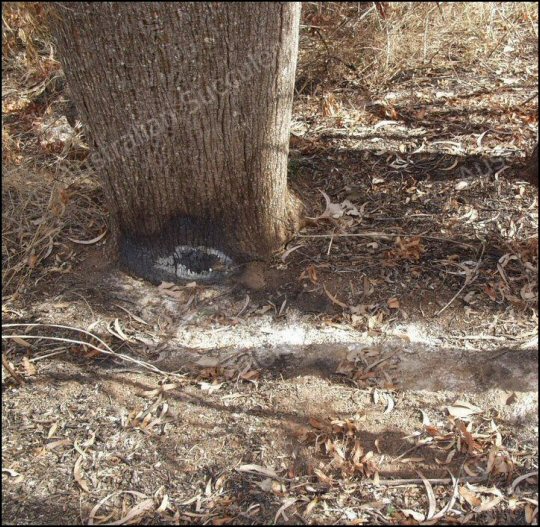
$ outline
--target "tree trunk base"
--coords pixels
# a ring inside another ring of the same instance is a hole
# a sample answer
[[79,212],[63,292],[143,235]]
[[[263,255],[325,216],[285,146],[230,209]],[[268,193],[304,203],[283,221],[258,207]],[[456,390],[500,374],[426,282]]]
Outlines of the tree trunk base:
[[224,280],[233,270],[233,261],[222,244],[224,233],[207,225],[203,225],[193,218],[181,217],[170,221],[167,228],[156,236],[150,237],[133,237],[128,235],[120,234],[117,243],[120,263],[122,268],[131,274],[149,281],[154,284],[158,284],[162,282],[197,281],[212,283]]
[[532,184],[538,187],[539,185],[538,159],[538,145],[536,145],[531,156],[528,161],[528,164],[525,175],[527,180]]
[[119,232],[116,243],[120,265],[128,273],[157,285],[163,282],[181,283],[193,281],[210,284],[220,283],[238,272],[248,262],[268,260],[275,252],[284,246],[303,225],[302,220],[304,207],[300,199],[289,191],[287,219],[275,231],[273,239],[259,239],[257,247],[238,239],[238,234],[233,226],[227,231],[220,222],[209,224],[195,218],[180,217],[170,220],[167,227],[161,232],[151,237],[133,237]]

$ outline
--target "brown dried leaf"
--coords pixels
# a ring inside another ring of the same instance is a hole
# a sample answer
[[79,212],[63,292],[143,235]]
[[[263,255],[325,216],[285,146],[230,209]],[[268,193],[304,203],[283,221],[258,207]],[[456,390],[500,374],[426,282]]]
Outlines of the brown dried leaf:
[[77,460],[74,467],[73,474],[74,472],[74,477],[76,481],[82,489],[83,490],[88,493],[90,492],[87,482],[84,479],[82,474],[81,465],[83,461],[83,457],[81,454]]
[[459,425],[459,429],[467,445],[469,453],[473,453],[475,450],[480,451],[481,449],[481,445],[475,441],[473,436],[467,429],[464,423],[460,422]]
[[321,421],[315,418],[311,417],[310,416],[309,421],[310,425],[315,428],[321,430],[327,429],[328,428],[328,424]]
[[319,498],[315,498],[309,502],[303,514],[303,518],[307,520],[311,515],[312,514],[314,509],[317,505],[319,502]]
[[399,309],[400,305],[399,301],[397,297],[391,297],[393,298],[388,299],[387,304],[389,308],[394,309]]
[[275,525],[280,516],[283,516],[284,520],[288,523],[288,519],[284,511],[298,500],[298,498],[292,497],[291,498],[287,498],[283,504],[278,510],[275,516],[274,523]]
[[10,339],[22,346],[28,348],[32,348],[32,345],[22,338],[17,336],[10,336]]
[[151,498],[147,498],[136,505],[124,516],[120,519],[116,521],[107,523],[110,525],[121,525],[129,523],[133,523],[132,520],[150,510],[154,507],[154,500]]
[[273,479],[280,480],[281,478],[276,474],[274,470],[267,468],[254,464],[247,464],[239,466],[236,470],[240,472],[254,473],[263,475]]
[[212,521],[212,525],[219,526],[223,525],[227,525],[233,522],[235,518],[226,516],[222,518],[213,518]]
[[59,447],[64,446],[71,445],[73,440],[69,439],[59,439],[61,440],[54,441],[45,445],[46,450],[52,450]]
[[249,371],[241,374],[240,377],[245,380],[250,381],[256,380],[260,378],[260,372],[255,370],[251,370]]
[[319,469],[315,468],[314,470],[314,474],[316,475],[320,482],[326,485],[331,486],[333,485],[334,481],[332,478],[326,475]]
[[37,370],[36,366],[32,363],[30,361],[27,357],[23,357],[22,362],[25,371],[28,376],[32,376],[37,374]]
[[482,500],[481,504],[477,506],[472,510],[475,512],[485,512],[493,508],[501,502],[504,498],[501,496],[496,496],[492,498],[487,500]]

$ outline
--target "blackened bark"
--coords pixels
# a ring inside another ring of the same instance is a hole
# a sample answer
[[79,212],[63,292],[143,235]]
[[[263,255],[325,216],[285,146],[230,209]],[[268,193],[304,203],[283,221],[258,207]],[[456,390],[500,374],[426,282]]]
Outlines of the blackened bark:
[[96,147],[90,158],[105,184],[122,264],[133,273],[155,282],[183,278],[215,278],[235,262],[266,258],[288,239],[297,226],[299,203],[287,189],[286,177],[289,130],[297,52],[300,3],[74,3],[55,4],[52,26],[71,93]]

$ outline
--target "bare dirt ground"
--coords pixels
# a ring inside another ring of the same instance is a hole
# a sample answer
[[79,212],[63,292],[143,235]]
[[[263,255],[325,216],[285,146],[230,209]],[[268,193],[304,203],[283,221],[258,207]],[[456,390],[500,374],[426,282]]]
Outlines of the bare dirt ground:
[[[161,284],[158,288],[120,272],[112,258],[101,189],[85,163],[85,143],[48,142],[36,130],[50,104],[20,108],[8,97],[3,99],[9,149],[3,161],[10,171],[3,181],[3,256],[2,515],[5,524],[362,524],[536,524],[538,501],[538,309],[538,195],[520,176],[526,151],[530,152],[537,127],[537,98],[525,102],[537,87],[537,43],[524,40],[503,42],[492,59],[464,67],[447,58],[417,72],[404,71],[367,95],[353,72],[331,91],[312,87],[298,95],[295,105],[290,164],[290,184],[305,202],[309,223],[271,263],[249,265],[238,279],[217,286]],[[30,167],[16,160],[41,145],[43,158]],[[32,204],[24,223],[9,221]]]

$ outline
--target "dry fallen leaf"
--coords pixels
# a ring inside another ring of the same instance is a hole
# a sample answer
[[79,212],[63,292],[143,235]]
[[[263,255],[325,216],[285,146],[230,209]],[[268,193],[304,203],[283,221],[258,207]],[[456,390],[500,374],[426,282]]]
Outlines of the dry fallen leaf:
[[32,376],[36,375],[37,371],[37,370],[36,366],[32,363],[30,361],[27,357],[23,357],[22,362],[25,371],[28,376]]
[[310,425],[315,428],[321,430],[327,429],[328,428],[328,424],[313,417],[310,417],[309,420]]
[[479,443],[476,442],[472,434],[467,429],[464,423],[459,423],[459,429],[465,442],[467,445],[469,454],[475,451],[480,451],[481,447]]
[[313,511],[319,502],[319,498],[313,498],[308,504],[303,514],[304,519],[306,519],[306,520],[310,517],[313,512]]
[[79,240],[68,237],[69,240],[77,244],[90,245],[98,242],[106,235],[107,231],[106,229],[103,233],[94,238],[90,240],[85,241],[83,240]]
[[417,471],[417,473],[422,480],[424,484],[428,498],[428,512],[425,519],[429,520],[435,515],[436,509],[436,501],[433,489],[430,483],[420,471]]
[[18,344],[25,347],[30,348],[32,347],[31,344],[22,338],[17,336],[12,336],[11,339],[12,340]]
[[528,524],[533,525],[537,524],[538,509],[538,505],[533,505],[529,503],[527,503],[525,509],[525,518]]
[[306,219],[315,220],[330,218],[337,219],[343,216],[345,212],[344,208],[340,204],[336,203],[332,203],[330,197],[323,191],[319,189],[319,192],[324,196],[326,204],[324,212],[320,215],[316,217],[309,217]]
[[387,304],[389,308],[394,309],[399,309],[400,305],[398,298],[394,297],[393,297],[389,299],[388,298]]
[[219,518],[213,518],[212,521],[212,525],[218,526],[231,524],[235,518],[226,516],[225,517]]
[[283,516],[284,520],[287,522],[289,521],[286,515],[285,514],[285,510],[295,503],[298,499],[298,498],[293,497],[291,498],[287,498],[284,503],[279,509],[276,514],[274,520],[274,524],[276,524],[280,516]]
[[319,469],[315,468],[314,470],[314,474],[316,475],[320,482],[326,485],[331,486],[333,485],[334,481],[333,479],[325,474]]
[[254,464],[246,464],[239,466],[236,470],[240,472],[244,472],[251,473],[260,474],[276,480],[281,480],[282,478],[276,474],[274,470],[267,468]]
[[256,380],[260,378],[260,372],[256,370],[251,370],[249,371],[241,374],[240,377],[241,378],[248,381],[252,381]]
[[88,493],[90,492],[87,482],[84,479],[82,474],[81,465],[83,460],[83,456],[81,454],[77,460],[74,467],[73,474],[74,472],[74,477],[76,481],[83,490]]
[[465,401],[457,400],[452,406],[448,406],[447,408],[450,415],[457,418],[462,418],[479,413],[483,410]]
[[67,446],[72,444],[72,440],[70,439],[62,439],[60,440],[54,441],[45,445],[46,450],[52,450],[59,447],[63,446]]
[[108,522],[107,525],[119,525],[135,523],[132,520],[137,517],[146,512],[154,508],[154,500],[151,498],[147,498],[134,506],[129,512],[120,519],[116,521],[112,522]]
[[501,502],[504,498],[501,496],[497,496],[487,500],[482,500],[481,504],[475,507],[474,507],[473,511],[476,512],[484,512],[489,510],[493,508]]
[[387,403],[386,409],[385,409],[383,413],[386,414],[391,413],[395,406],[395,402],[393,398],[390,394],[386,393],[384,395],[386,399]]
[[473,507],[477,507],[481,504],[481,500],[479,496],[474,492],[464,486],[462,486],[459,490],[460,495],[467,503]]

